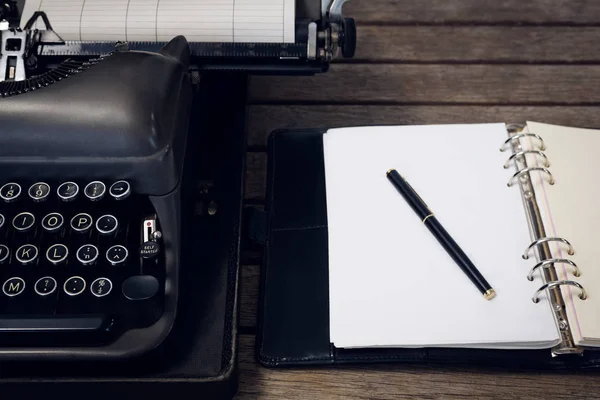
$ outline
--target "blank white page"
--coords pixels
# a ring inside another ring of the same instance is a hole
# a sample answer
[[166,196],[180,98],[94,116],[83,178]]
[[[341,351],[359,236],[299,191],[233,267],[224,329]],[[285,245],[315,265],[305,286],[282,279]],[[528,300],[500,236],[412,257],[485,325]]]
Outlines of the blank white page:
[[[504,123],[475,125],[448,125],[346,128],[330,130],[324,136],[329,243],[330,339],[338,347],[423,347],[428,346],[510,348],[547,348],[559,342],[559,334],[548,303],[544,301],[535,304],[530,300],[536,286],[526,279],[529,265],[520,255],[530,241],[525,213],[518,186],[508,188],[506,183],[514,171],[502,169],[507,155],[497,150],[508,137]],[[497,292],[496,298],[487,301],[445,251],[386,177],[386,171],[394,167],[413,187]]]
[[[45,11],[54,30],[65,40],[88,40],[167,41],[178,35],[184,35],[190,42],[250,42],[293,43],[295,39],[295,0],[26,0],[20,26],[23,26],[35,11]],[[43,23],[39,22],[34,27],[43,28]]]
[[[563,246],[551,243],[552,257],[569,259],[577,264],[581,271],[581,277],[575,277],[570,266],[562,264],[555,264],[559,278],[577,281],[585,287],[588,293],[588,299],[584,301],[578,298],[580,292],[578,288],[565,285],[562,289],[572,333],[577,344],[585,346],[600,346],[600,320],[597,313],[600,308],[600,251],[597,232],[600,225],[600,184],[598,172],[600,168],[598,153],[600,146],[600,130],[574,128],[531,122],[527,122],[528,131],[542,136],[546,147],[544,151],[550,162],[550,169],[556,181],[554,185],[548,185],[545,175],[536,181],[539,186],[538,199],[544,211],[543,218],[547,236],[565,237],[573,246],[575,251],[574,255],[569,255]],[[530,143],[526,148],[530,148],[538,143]],[[536,281],[540,283],[539,277]]]

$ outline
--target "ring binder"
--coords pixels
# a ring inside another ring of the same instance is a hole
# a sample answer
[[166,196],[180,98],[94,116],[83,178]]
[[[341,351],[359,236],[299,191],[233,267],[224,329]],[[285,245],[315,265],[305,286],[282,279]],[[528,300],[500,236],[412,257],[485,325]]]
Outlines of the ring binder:
[[527,154],[535,154],[541,156],[544,160],[544,165],[547,169],[550,166],[549,161],[547,157],[542,151],[536,150],[527,150],[523,151],[520,151],[516,153],[513,153],[507,160],[504,165],[504,169],[508,169],[511,161],[518,157],[521,157]]
[[563,238],[557,237],[544,237],[536,240],[529,245],[521,257],[526,260],[529,258],[529,252],[535,247],[541,244],[553,241],[557,241],[566,244],[568,247],[568,255],[574,255],[574,249],[570,242]]
[[540,262],[533,267],[530,271],[527,278],[530,282],[534,280],[533,276],[535,272],[538,268],[547,268],[548,266],[552,266],[557,263],[567,264],[573,267],[573,274],[576,278],[580,276],[580,271],[577,265],[572,261],[568,259],[556,258],[552,259],[546,260]]
[[[547,157],[541,150],[545,150],[544,140],[537,134],[523,132],[526,126],[517,124],[508,124],[507,129],[509,136],[500,149],[503,152],[508,144],[513,153],[505,163],[504,168],[506,169],[512,160],[518,170],[508,182],[507,186],[511,187],[516,179],[521,178],[517,180],[529,225],[532,242],[523,253],[522,258],[527,260],[532,249],[536,248],[538,262],[529,272],[527,279],[533,281],[535,270],[539,270],[543,283],[534,294],[532,301],[538,304],[540,292],[547,291],[550,305],[561,336],[561,342],[551,350],[553,356],[564,354],[581,354],[584,350],[577,346],[572,334],[567,313],[565,300],[560,289],[564,285],[575,286],[581,290],[579,297],[584,300],[588,297],[582,285],[575,281],[560,279],[554,264],[559,263],[570,264],[573,268],[574,276],[580,276],[579,267],[571,260],[555,257],[552,253],[549,243],[556,242],[567,246],[569,255],[574,255],[574,248],[568,240],[558,237],[549,237],[546,233],[542,216],[536,195],[536,189],[529,172],[540,171],[549,176],[549,184],[555,184],[552,173],[548,168],[550,163]],[[540,143],[539,149],[524,148],[518,140],[522,138],[536,138]],[[526,154],[537,154],[535,165],[529,165]],[[545,166],[541,168],[538,164],[538,160],[543,160]]]
[[528,176],[529,172],[536,171],[540,171],[546,173],[549,177],[549,183],[554,186],[555,182],[552,174],[547,168],[541,167],[528,167],[521,170],[520,170],[513,175],[507,184],[508,187],[511,187],[513,184],[514,179],[515,179],[525,174]]
[[533,137],[539,140],[540,142],[540,146],[539,150],[545,150],[545,147],[543,139],[538,135],[533,133],[519,133],[512,136],[504,142],[500,149],[501,152],[505,151],[506,145],[511,144],[516,140],[517,140],[524,137]]
[[570,285],[579,288],[581,292],[578,297],[582,300],[587,300],[587,293],[582,285],[575,281],[566,280],[557,281],[549,282],[541,286],[536,292],[532,298],[533,303],[539,303],[539,294],[544,290],[562,286],[563,285]]

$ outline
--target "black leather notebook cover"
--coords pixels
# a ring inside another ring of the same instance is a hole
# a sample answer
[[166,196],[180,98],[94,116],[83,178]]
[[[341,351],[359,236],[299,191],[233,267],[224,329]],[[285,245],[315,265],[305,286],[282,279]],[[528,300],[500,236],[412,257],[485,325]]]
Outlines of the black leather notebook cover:
[[[503,350],[444,348],[391,348],[345,349],[336,348],[329,342],[328,233],[322,134],[326,130],[273,131],[269,140],[267,187],[264,259],[261,268],[261,275],[256,355],[259,362],[268,367],[399,362],[455,364],[510,368],[556,369],[569,368],[592,368],[600,366],[600,355],[598,351],[587,351],[582,355],[552,357],[550,349],[536,350]],[[410,307],[410,304],[390,305],[390,318],[402,318],[402,307]],[[418,324],[418,321],[406,321],[407,325]]]

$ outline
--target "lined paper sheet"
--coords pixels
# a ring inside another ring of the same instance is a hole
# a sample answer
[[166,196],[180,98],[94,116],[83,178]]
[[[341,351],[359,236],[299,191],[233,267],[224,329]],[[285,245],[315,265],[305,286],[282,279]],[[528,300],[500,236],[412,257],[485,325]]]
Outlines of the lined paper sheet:
[[[581,277],[575,277],[570,266],[562,264],[555,265],[559,278],[579,282],[588,291],[588,299],[584,301],[578,298],[580,292],[578,288],[567,286],[561,288],[572,333],[577,344],[584,346],[600,346],[600,321],[597,314],[600,309],[600,268],[598,268],[600,257],[597,232],[600,225],[600,208],[597,203],[600,197],[598,150],[600,146],[600,131],[545,124],[527,121],[527,131],[540,135],[543,139],[546,147],[544,151],[550,162],[550,170],[557,182],[553,185],[548,185],[546,175],[537,174],[535,185],[542,190],[537,190],[537,195],[547,236],[563,237],[573,245],[575,252],[572,256],[568,254],[564,247],[554,242],[550,244],[553,257],[569,259],[577,264],[581,271]],[[537,142],[526,141],[522,147],[535,150],[539,147]],[[540,275],[536,273],[536,281],[539,286],[542,282]],[[543,292],[542,297],[548,296]]]
[[[183,35],[191,42],[238,42],[294,43],[295,39],[295,0],[25,0],[21,23],[23,27],[35,11],[45,11],[54,30],[65,40],[86,40],[167,41],[178,35]],[[35,27],[43,28],[43,24],[40,20]]]
[[[530,240],[526,217],[518,187],[507,188],[506,182],[515,171],[502,169],[507,155],[497,150],[508,137],[504,123],[480,125],[449,125],[349,128],[330,130],[324,136],[324,145],[329,242],[330,340],[338,347],[422,347],[549,348],[560,340],[555,320],[547,302],[533,303],[531,298],[537,286],[525,278],[531,265],[520,256]],[[497,297],[488,302],[453,261],[387,179],[386,170],[396,168],[415,189],[497,292]]]

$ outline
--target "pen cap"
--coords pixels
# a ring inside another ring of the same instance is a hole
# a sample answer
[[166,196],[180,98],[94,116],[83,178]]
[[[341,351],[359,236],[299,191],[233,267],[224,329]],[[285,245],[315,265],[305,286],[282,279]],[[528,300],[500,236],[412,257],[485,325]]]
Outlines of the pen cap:
[[419,218],[423,219],[429,215],[433,214],[427,205],[406,180],[394,169],[391,169],[387,171],[386,175],[388,179],[402,196],[418,216]]

